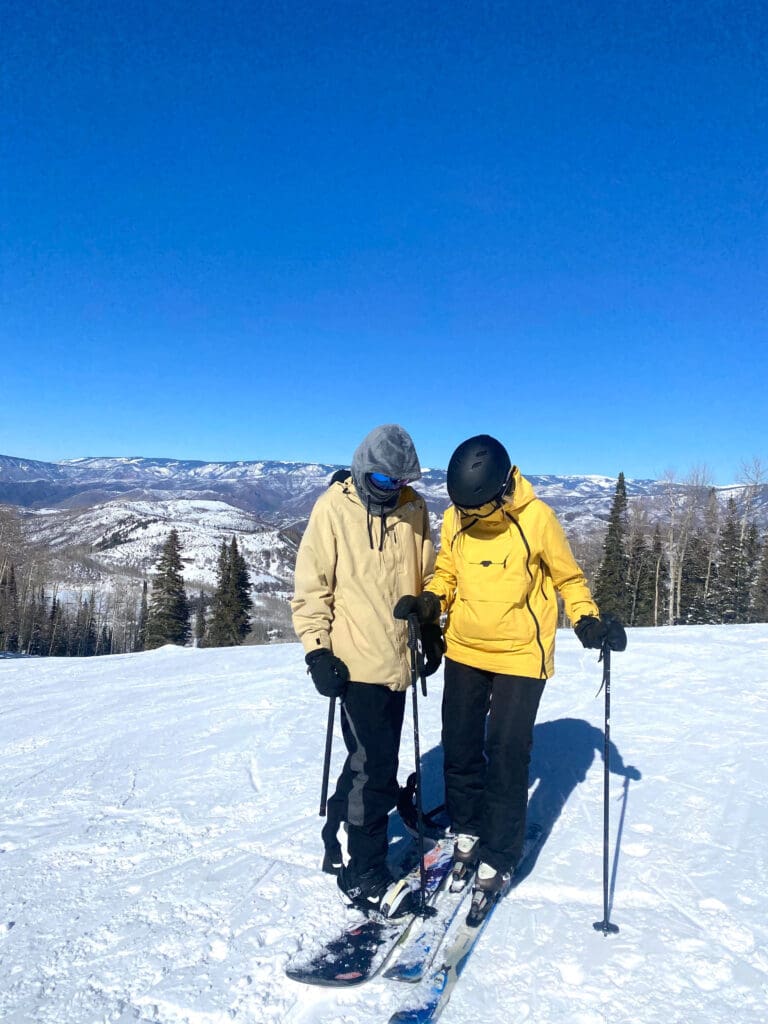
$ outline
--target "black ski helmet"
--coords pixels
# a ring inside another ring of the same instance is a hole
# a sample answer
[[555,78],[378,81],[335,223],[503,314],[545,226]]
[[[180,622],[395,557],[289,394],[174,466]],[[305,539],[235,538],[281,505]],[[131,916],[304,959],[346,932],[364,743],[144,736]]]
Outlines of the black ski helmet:
[[452,503],[460,508],[477,508],[496,499],[500,500],[508,482],[511,469],[511,460],[504,446],[496,439],[488,435],[479,435],[463,441],[456,449],[451,457],[447,472],[447,490]]

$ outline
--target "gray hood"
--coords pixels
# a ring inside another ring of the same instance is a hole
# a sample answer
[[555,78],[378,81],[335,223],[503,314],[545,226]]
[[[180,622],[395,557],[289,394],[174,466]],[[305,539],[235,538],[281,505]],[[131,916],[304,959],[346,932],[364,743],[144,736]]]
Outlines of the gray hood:
[[367,474],[377,472],[412,482],[421,478],[420,464],[411,436],[397,424],[388,424],[374,428],[363,440],[354,453],[351,466],[351,472],[356,489],[364,505],[374,514],[380,515],[389,511],[397,504],[399,492],[384,492],[372,487],[366,479]]

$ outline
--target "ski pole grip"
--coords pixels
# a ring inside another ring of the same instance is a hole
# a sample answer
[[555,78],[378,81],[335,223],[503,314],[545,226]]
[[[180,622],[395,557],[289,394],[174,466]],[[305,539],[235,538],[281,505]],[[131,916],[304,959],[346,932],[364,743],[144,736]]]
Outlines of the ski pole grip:
[[417,651],[420,638],[420,632],[418,616],[414,611],[408,615],[407,621],[408,631],[408,646],[413,652]]
[[414,686],[416,676],[420,676],[422,694],[425,698],[427,695],[427,689],[426,678],[423,673],[423,651],[422,658],[419,658],[419,651],[421,644],[421,628],[417,613],[413,612],[409,614],[407,621],[408,629],[408,646],[411,651],[411,663]]

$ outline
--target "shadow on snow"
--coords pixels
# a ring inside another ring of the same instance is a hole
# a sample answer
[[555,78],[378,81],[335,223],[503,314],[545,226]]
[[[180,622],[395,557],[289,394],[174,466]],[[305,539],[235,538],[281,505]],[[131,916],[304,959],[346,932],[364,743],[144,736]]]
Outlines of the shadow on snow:
[[[581,719],[564,718],[535,724],[529,772],[528,822],[542,827],[544,837],[530,857],[521,865],[515,880],[517,884],[531,873],[541,850],[570,797],[578,785],[584,782],[597,754],[602,761],[605,739],[603,730]],[[609,751],[609,768],[611,773],[624,779],[622,805],[614,856],[609,899],[612,905],[630,780],[640,780],[641,774],[637,768],[625,764],[616,744],[611,741]],[[442,746],[437,746],[422,755],[423,806],[428,811],[444,802]],[[390,841],[397,846],[409,836],[398,815],[394,813],[390,819]],[[409,767],[401,763],[401,774],[408,775]]]

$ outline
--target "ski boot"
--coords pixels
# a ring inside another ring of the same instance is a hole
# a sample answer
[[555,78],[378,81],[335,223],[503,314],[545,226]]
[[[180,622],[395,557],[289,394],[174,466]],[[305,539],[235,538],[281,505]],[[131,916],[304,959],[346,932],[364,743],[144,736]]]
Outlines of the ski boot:
[[404,878],[394,881],[385,866],[375,867],[364,873],[357,873],[351,864],[340,868],[337,878],[337,885],[350,905],[362,910],[366,915],[377,915],[387,918],[394,918],[417,912],[419,905],[419,892],[409,887]]
[[490,909],[501,897],[509,886],[511,875],[507,872],[502,872],[482,861],[478,868],[473,888],[471,904],[465,923],[470,927],[477,927],[487,915]]
[[479,857],[479,837],[468,834],[459,834],[456,839],[453,854],[454,863],[453,864],[450,888],[451,892],[460,892],[465,888]]

